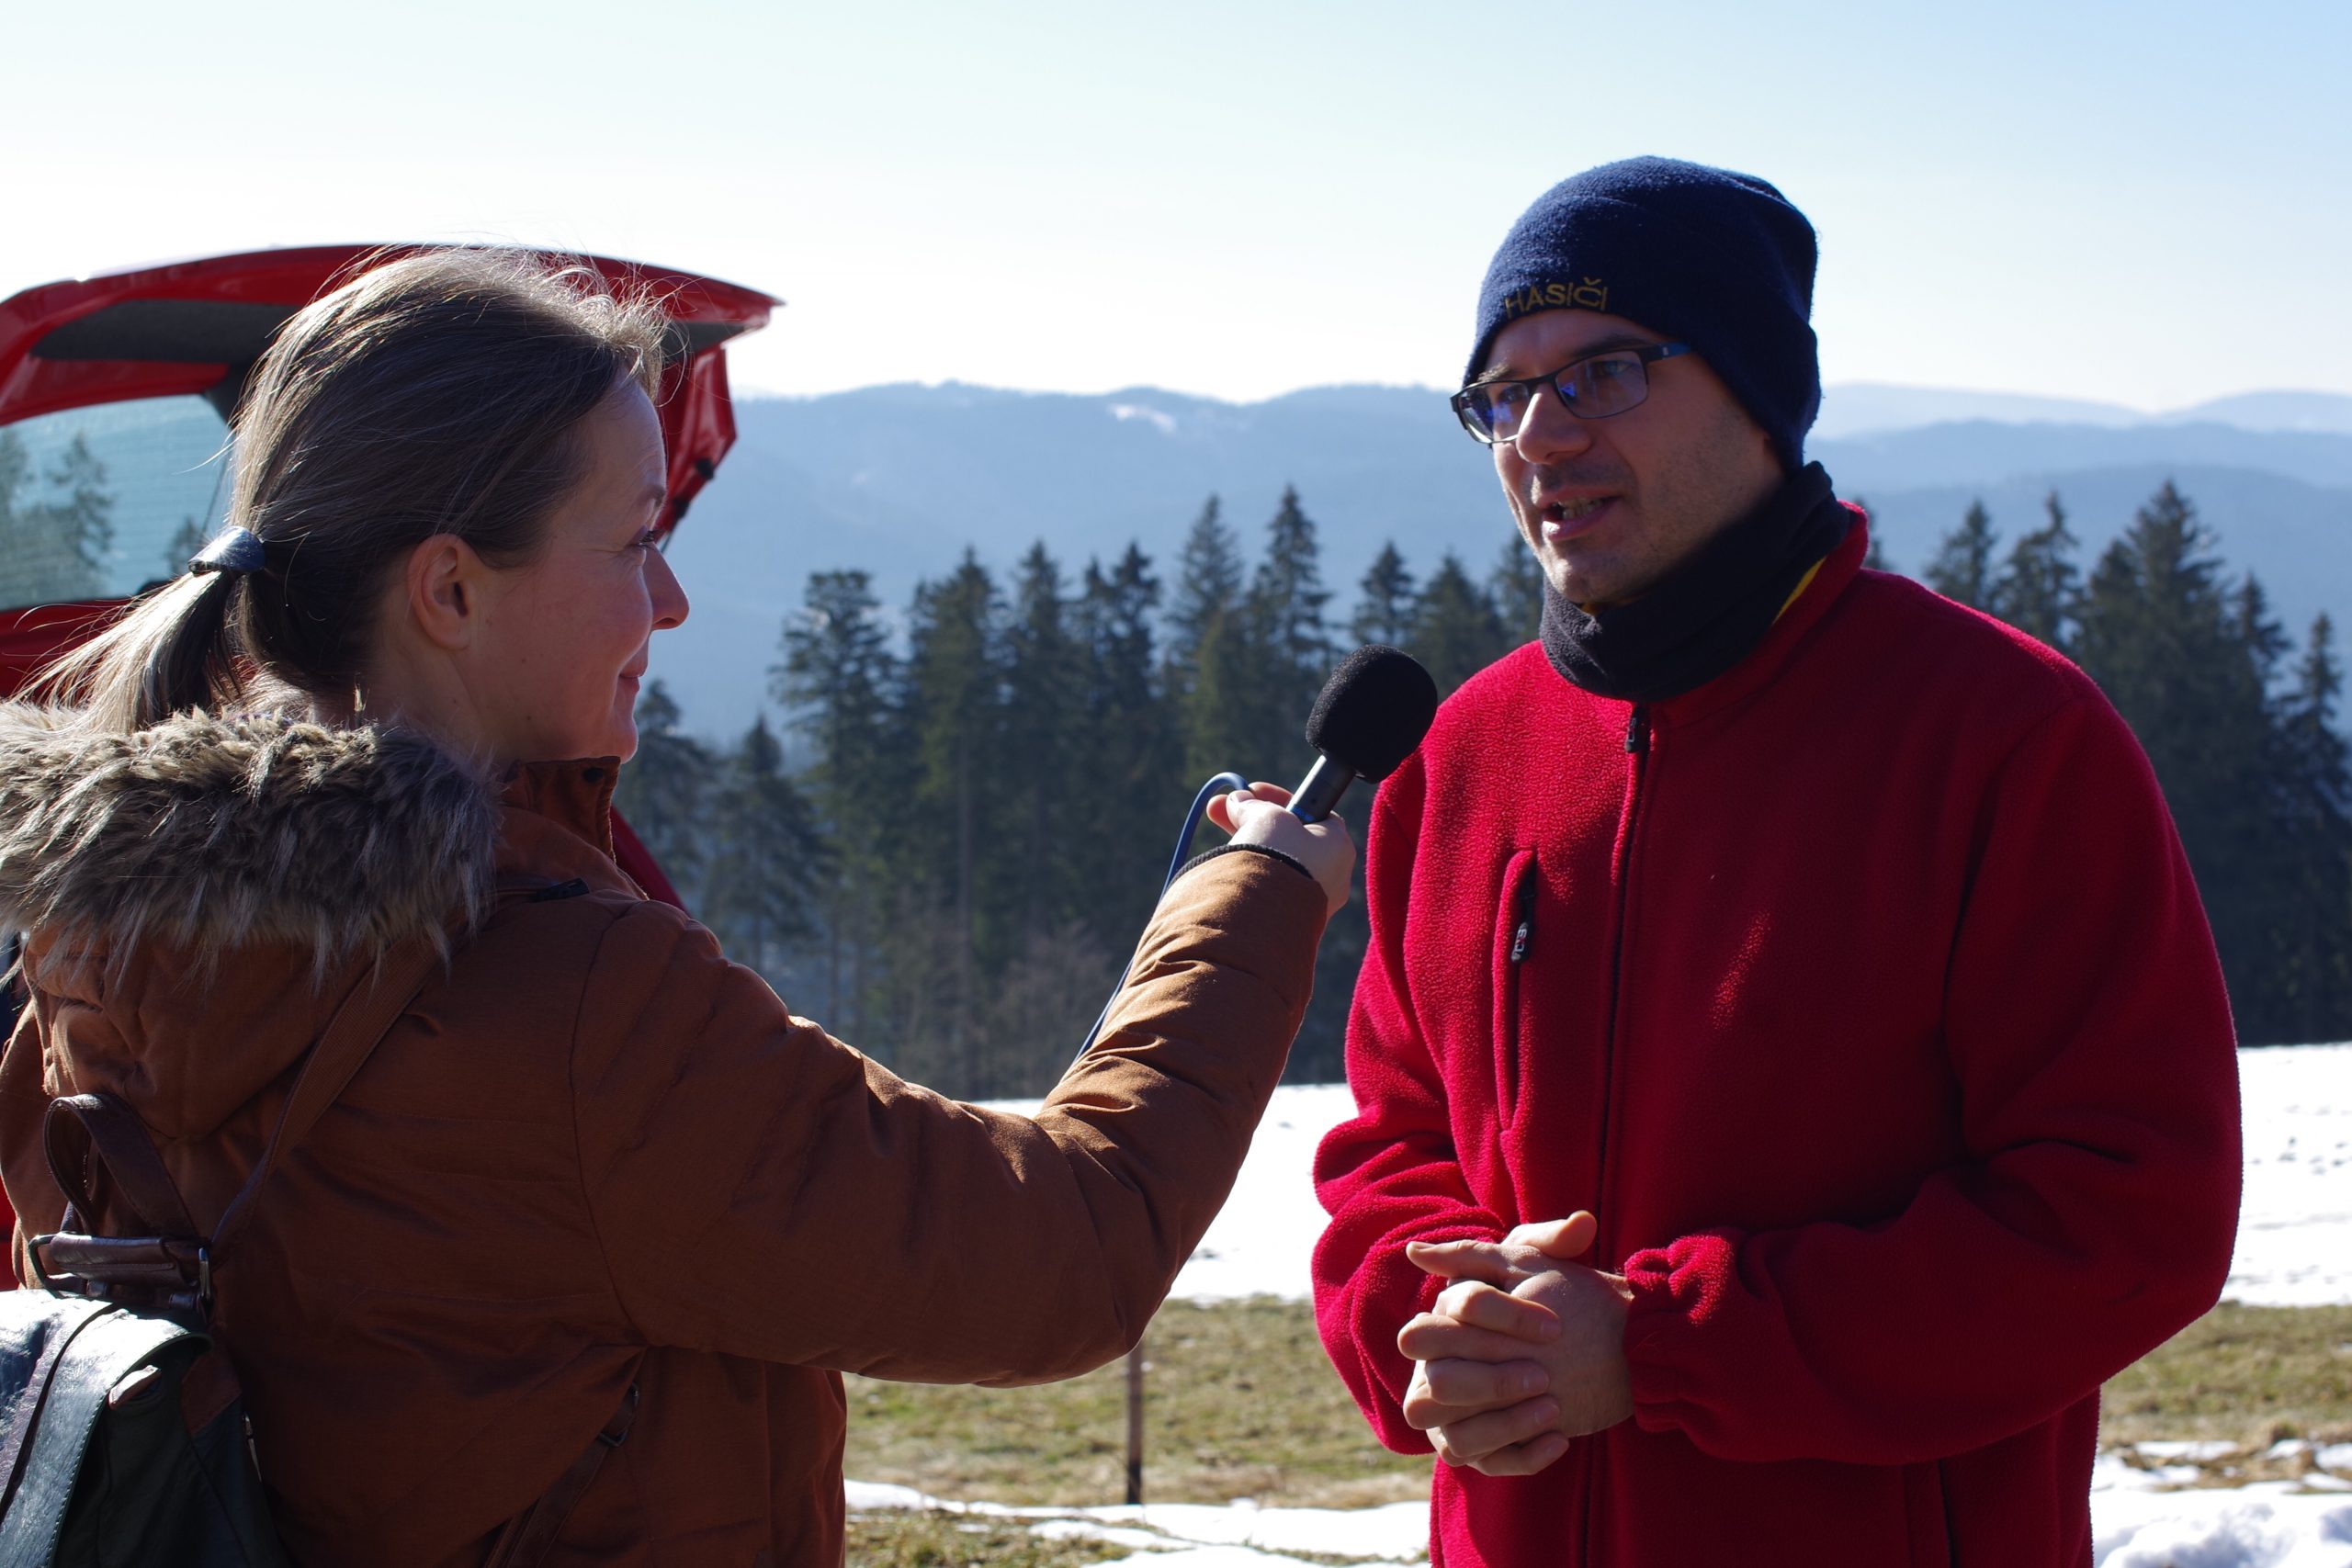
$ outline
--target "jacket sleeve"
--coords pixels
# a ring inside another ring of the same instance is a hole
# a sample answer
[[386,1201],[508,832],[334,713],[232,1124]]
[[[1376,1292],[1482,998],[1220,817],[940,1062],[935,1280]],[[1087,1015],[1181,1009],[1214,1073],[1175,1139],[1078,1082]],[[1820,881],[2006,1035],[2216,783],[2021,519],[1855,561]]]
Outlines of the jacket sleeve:
[[1076,1375],[1133,1345],[1227,1193],[1306,1007],[1325,908],[1317,885],[1272,857],[1235,853],[1182,875],[1157,909],[1099,1042],[1064,1077],[1033,1120],[953,1101],[896,1077],[786,1010],[757,975],[725,961],[709,933],[665,905],[639,905],[615,921],[591,970],[574,1040],[574,1100],[585,1194],[621,1307],[646,1342],[916,1381],[1013,1383]]
[[1883,1223],[1700,1233],[1634,1255],[1623,1267],[1634,1292],[1625,1336],[1639,1426],[1683,1434],[1704,1451],[1727,1459],[1909,1462],[1961,1452],[2018,1430],[2081,1398],[2212,1304],[2227,1277],[2241,1186],[2235,1053],[2222,981],[2190,873],[2150,767],[2123,723],[2101,699],[2086,695],[2044,719],[2008,756],[1980,813],[1972,881],[1950,963],[1944,1017],[1966,1157],[1926,1179],[1904,1211]]
[[1404,1323],[1432,1303],[1442,1285],[1406,1260],[1406,1241],[1499,1236],[1507,1227],[1498,1215],[1476,1201],[1457,1160],[1442,1072],[1424,1043],[1402,966],[1402,932],[1412,873],[1422,779],[1418,757],[1393,774],[1377,796],[1366,854],[1370,939],[1354,995],[1346,1046],[1347,1073],[1360,1112],[1326,1135],[1314,1168],[1318,1197],[1332,1217],[1312,1258],[1317,1329],[1329,1356],[1382,1443],[1398,1452],[1430,1452],[1427,1435],[1405,1423],[1400,1408],[1414,1366],[1395,1345]]

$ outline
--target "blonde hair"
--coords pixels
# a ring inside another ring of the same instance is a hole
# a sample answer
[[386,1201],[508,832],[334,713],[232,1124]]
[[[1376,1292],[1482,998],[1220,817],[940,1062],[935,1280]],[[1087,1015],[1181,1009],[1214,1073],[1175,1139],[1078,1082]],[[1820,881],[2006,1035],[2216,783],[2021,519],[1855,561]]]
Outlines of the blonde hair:
[[178,712],[245,706],[272,684],[331,702],[347,700],[368,655],[380,587],[420,542],[454,535],[495,566],[525,563],[537,552],[550,511],[579,478],[578,425],[620,385],[658,392],[669,323],[656,304],[617,296],[592,268],[514,251],[457,247],[413,254],[368,268],[291,317],[263,356],[233,423],[235,484],[227,522],[259,537],[264,564],[251,572],[189,573],[139,598],[103,631],[42,672],[37,690],[81,708],[87,728],[127,734]]

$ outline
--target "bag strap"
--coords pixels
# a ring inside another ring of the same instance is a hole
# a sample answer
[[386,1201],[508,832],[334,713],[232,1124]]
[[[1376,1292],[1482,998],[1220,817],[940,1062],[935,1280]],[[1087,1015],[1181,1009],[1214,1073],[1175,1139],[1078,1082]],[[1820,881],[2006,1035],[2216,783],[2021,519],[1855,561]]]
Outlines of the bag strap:
[[[211,1268],[249,1217],[257,1194],[284,1152],[298,1145],[422,989],[447,950],[430,936],[422,934],[381,952],[343,999],[300,1068],[277,1125],[254,1169],[222,1213],[209,1240],[200,1233],[136,1111],[114,1095],[90,1094],[54,1098],[43,1116],[43,1144],[52,1176],[68,1201],[62,1232],[28,1240],[38,1283],[51,1284],[40,1253],[43,1246],[73,1243],[77,1269],[105,1276],[129,1269],[123,1280],[149,1287],[176,1272],[190,1291],[178,1307],[209,1312]],[[129,1250],[118,1242],[66,1235],[89,1225],[98,1210],[89,1179],[94,1153],[139,1225],[161,1242]],[[80,1150],[70,1148],[68,1129],[77,1127],[85,1141]]]
[[[74,1214],[61,1229],[73,1230],[88,1224],[98,1207],[89,1183],[89,1156],[94,1150],[143,1233],[195,1242],[202,1238],[136,1112],[113,1095],[87,1093],[53,1099],[44,1113],[42,1138],[51,1171]],[[75,1127],[83,1134],[84,1147],[77,1151],[67,1148],[68,1129]]]
[[216,1262],[251,1214],[257,1193],[287,1151],[297,1145],[337,1097],[444,961],[444,948],[429,937],[418,935],[384,951],[347,995],[301,1068],[277,1125],[255,1169],[223,1213],[209,1239]]
[[28,1438],[40,1423],[39,1418],[60,1365],[74,1338],[97,1317],[114,1309],[107,1303],[62,1300],[56,1314],[48,1320],[46,1337],[40,1352],[9,1410],[6,1440],[0,1443],[0,1514],[13,1502],[27,1451]]

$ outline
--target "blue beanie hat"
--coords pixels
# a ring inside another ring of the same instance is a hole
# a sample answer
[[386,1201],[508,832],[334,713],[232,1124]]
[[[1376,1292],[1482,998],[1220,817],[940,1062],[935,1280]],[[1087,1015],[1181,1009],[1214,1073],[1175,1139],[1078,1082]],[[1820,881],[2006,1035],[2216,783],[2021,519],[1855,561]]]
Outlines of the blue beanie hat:
[[1772,185],[1752,176],[1677,160],[1644,157],[1601,165],[1560,182],[1519,218],[1489,265],[1478,300],[1476,343],[1464,380],[1478,375],[1500,330],[1515,319],[1539,310],[1582,308],[1614,314],[1692,346],[1768,435],[1789,472],[1803,467],[1803,439],[1816,417],[1820,398],[1816,340],[1808,321],[1817,252],[1811,224]]

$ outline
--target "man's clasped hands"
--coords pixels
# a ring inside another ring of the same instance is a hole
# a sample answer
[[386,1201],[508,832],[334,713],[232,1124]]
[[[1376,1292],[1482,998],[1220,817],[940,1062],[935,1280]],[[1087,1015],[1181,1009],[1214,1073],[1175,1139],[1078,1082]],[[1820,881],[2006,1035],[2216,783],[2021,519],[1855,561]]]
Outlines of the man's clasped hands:
[[1398,1348],[1416,1364],[1401,1410],[1410,1426],[1427,1431],[1441,1460],[1496,1476],[1531,1474],[1563,1457],[1572,1438],[1604,1429],[1631,1416],[1633,1405],[1623,1336],[1630,1292],[1623,1279],[1571,1261],[1592,1247],[1598,1225],[1591,1213],[1580,1212],[1562,1220],[1518,1226],[1498,1242],[1408,1243],[1407,1257],[1424,1272],[1450,1281],[1428,1311],[1411,1319],[1398,1334]]

